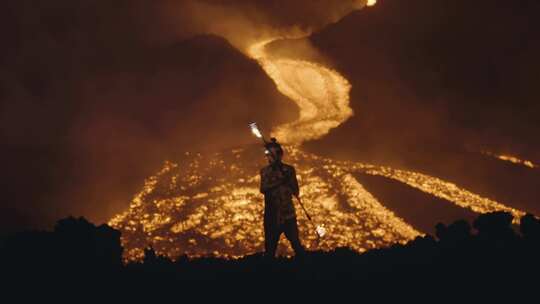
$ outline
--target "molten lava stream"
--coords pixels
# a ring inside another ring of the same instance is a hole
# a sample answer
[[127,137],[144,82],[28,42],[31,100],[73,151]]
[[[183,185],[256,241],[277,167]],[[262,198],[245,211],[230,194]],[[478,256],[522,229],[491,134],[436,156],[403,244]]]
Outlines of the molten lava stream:
[[320,138],[328,133],[331,129],[336,127],[353,115],[353,111],[349,106],[349,93],[351,86],[349,82],[336,71],[316,63],[300,60],[275,58],[266,53],[265,46],[275,40],[268,40],[255,44],[247,50],[248,55],[257,60],[263,69],[275,83],[279,91],[299,105],[300,115],[296,121],[279,126],[273,131],[273,136],[279,138],[282,143],[299,144],[306,141]]
[[517,165],[521,165],[532,169],[536,169],[540,166],[536,164],[529,160],[524,160],[519,158],[515,156],[504,154],[497,154],[492,152],[486,151],[482,151],[481,154],[498,159],[499,160],[509,162]]

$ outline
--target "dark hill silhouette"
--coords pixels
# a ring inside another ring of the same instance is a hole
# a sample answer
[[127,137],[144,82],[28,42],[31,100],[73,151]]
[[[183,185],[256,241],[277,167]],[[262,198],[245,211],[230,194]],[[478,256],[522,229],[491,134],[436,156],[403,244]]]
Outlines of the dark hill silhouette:
[[80,288],[103,286],[119,291],[136,286],[143,288],[134,293],[159,291],[168,286],[184,286],[181,282],[187,280],[201,280],[224,284],[239,280],[246,282],[269,283],[296,280],[311,280],[356,281],[367,290],[372,287],[405,288],[414,291],[438,289],[447,285],[455,295],[495,295],[495,291],[485,294],[483,288],[499,286],[512,293],[537,282],[531,275],[540,270],[540,220],[529,214],[521,218],[520,233],[511,226],[511,215],[503,212],[479,215],[471,225],[463,219],[447,225],[441,223],[436,226],[436,238],[430,235],[419,237],[407,244],[372,250],[361,254],[346,248],[337,248],[330,252],[312,252],[301,258],[286,258],[268,259],[259,254],[251,255],[235,260],[227,260],[210,257],[190,258],[183,256],[174,261],[156,254],[152,248],[146,248],[143,261],[121,264],[120,233],[104,225],[97,227],[84,219],[67,218],[59,221],[52,232],[27,232],[14,235],[0,242],[0,260],[4,277],[9,279],[10,284],[42,287],[51,285],[60,286],[76,285]]

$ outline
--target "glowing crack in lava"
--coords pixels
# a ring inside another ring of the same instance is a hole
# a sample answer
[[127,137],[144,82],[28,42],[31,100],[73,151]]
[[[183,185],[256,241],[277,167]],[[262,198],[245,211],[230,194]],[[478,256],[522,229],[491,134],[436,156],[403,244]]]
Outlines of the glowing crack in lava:
[[[480,213],[496,211],[507,211],[518,217],[525,213],[466,190],[452,183],[424,174],[356,162],[338,161],[313,155],[300,149],[299,143],[324,136],[352,115],[349,105],[349,93],[351,86],[337,71],[313,62],[272,57],[265,52],[265,46],[274,39],[254,43],[246,53],[257,61],[275,83],[278,90],[296,103],[300,110],[299,119],[277,127],[272,134],[288,144],[286,161],[296,166],[303,203],[317,224],[323,224],[327,233],[317,245],[315,233],[300,208],[296,206],[301,237],[307,248],[327,250],[346,245],[360,252],[409,241],[422,234],[376,199],[354,178],[353,173],[376,175],[400,182],[464,208]],[[266,164],[260,147],[247,147],[242,149],[207,155],[186,153],[177,163],[166,162],[162,170],[146,180],[144,187],[133,199],[128,210],[112,218],[109,224],[121,231],[126,260],[142,259],[145,247],[152,246],[159,254],[174,258],[183,255],[193,256],[212,255],[223,257],[237,257],[263,250],[263,199],[259,191],[259,169]],[[281,241],[277,253],[290,254],[291,250],[288,243]]]

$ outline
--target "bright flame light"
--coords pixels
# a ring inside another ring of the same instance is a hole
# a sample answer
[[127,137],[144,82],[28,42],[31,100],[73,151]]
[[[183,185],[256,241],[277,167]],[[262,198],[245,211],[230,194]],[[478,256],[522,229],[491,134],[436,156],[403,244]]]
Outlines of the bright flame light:
[[324,237],[326,233],[326,227],[325,229],[324,225],[319,225],[316,227],[316,231],[319,236],[320,237]]
[[535,168],[536,166],[534,163],[528,160],[522,160],[514,156],[508,155],[500,155],[496,157],[500,159],[501,160],[508,161],[513,163],[516,164],[520,164],[526,166],[530,168]]
[[368,0],[367,2],[367,6],[374,6],[377,2],[377,0]]
[[262,135],[256,123],[250,123],[249,126],[250,128],[252,133],[258,138],[262,138]]

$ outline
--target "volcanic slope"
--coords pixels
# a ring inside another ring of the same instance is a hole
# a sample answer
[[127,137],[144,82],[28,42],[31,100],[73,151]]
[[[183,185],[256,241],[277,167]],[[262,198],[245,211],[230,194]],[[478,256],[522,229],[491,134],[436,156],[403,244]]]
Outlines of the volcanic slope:
[[[536,118],[539,114],[537,85],[530,79],[535,79],[540,63],[537,54],[540,49],[535,29],[540,28],[540,2],[532,0],[516,1],[462,0],[443,2],[424,0],[382,1],[372,8],[354,12],[307,38],[326,58],[330,58],[334,65],[351,84],[351,109],[357,114],[320,140],[308,143],[306,147],[309,151],[335,158],[357,159],[426,173],[460,185],[483,196],[492,197],[514,207],[540,214],[540,188],[536,186],[540,174],[540,170],[494,160],[489,155],[507,154],[524,160],[523,163],[537,163],[540,158],[537,135],[540,131]],[[294,56],[293,45],[306,45],[305,41],[281,41],[272,46],[272,51],[287,56]]]
[[[260,251],[263,246],[262,218],[263,208],[262,197],[258,190],[259,182],[258,169],[263,166],[261,148],[250,147],[214,154],[197,154],[187,153],[178,163],[166,162],[162,170],[147,180],[142,191],[135,196],[128,210],[110,220],[110,224],[121,231],[126,258],[136,260],[142,258],[145,247],[152,246],[158,253],[174,258],[184,254],[191,256],[215,255],[225,257],[235,257]],[[509,211],[517,216],[524,215],[520,212],[476,195],[447,182],[421,174],[359,163],[340,162],[310,154],[292,146],[287,148],[288,161],[296,166],[303,202],[311,214],[315,223],[325,226],[328,232],[318,244],[312,226],[307,220],[300,207],[296,205],[301,235],[308,249],[323,249],[327,250],[341,246],[348,246],[360,252],[390,245],[397,242],[406,242],[423,233],[406,222],[369,192],[352,174],[360,173],[393,179],[427,193],[444,199],[442,203],[454,204],[480,213],[499,210]],[[279,251],[284,254],[290,254],[290,248],[281,243]]]
[[[295,122],[278,126],[274,131],[290,144],[287,148],[288,161],[297,166],[303,201],[317,224],[325,225],[328,231],[319,244],[315,243],[316,238],[310,225],[299,211],[302,236],[308,248],[330,249],[340,246],[348,246],[360,252],[370,249],[410,240],[422,233],[374,197],[352,174],[359,173],[390,179],[442,199],[431,203],[449,204],[475,212],[507,211],[518,217],[524,213],[493,200],[478,195],[447,181],[421,173],[358,162],[337,161],[306,152],[295,144],[321,137],[350,117],[349,96],[350,84],[338,71],[322,65],[297,59],[284,60],[269,54],[264,48],[272,40],[256,42],[247,54],[256,59],[281,92],[295,102],[299,109],[299,117]],[[142,191],[136,195],[128,210],[110,220],[110,225],[122,230],[127,259],[140,259],[146,246],[151,245],[157,252],[174,258],[183,254],[194,256],[212,254],[218,256],[233,257],[261,251],[263,242],[261,196],[258,192],[258,169],[263,166],[261,149],[244,148],[210,155],[190,154],[177,163],[167,162],[161,172],[148,179]]]

